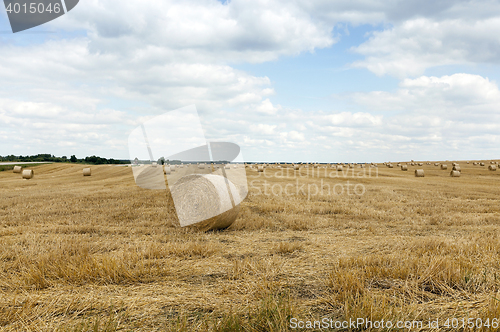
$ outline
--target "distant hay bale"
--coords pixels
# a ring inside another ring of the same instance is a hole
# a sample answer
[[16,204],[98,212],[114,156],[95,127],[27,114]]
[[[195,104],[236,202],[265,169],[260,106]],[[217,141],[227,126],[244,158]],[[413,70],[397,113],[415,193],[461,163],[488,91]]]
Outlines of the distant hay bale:
[[170,168],[173,173],[176,169],[176,166],[174,165],[170,165]]
[[399,164],[398,162],[397,167],[401,167],[402,166],[400,162]]
[[495,164],[495,161],[491,161],[490,164]]
[[342,165],[338,165],[336,168],[337,171],[342,171],[343,170],[343,166]]
[[437,162],[433,164],[435,165],[433,166],[439,166],[439,163]]
[[422,169],[416,169],[415,172],[415,177],[424,177],[424,170]]
[[469,161],[465,162],[468,164],[469,164]]
[[387,166],[388,168],[392,168],[395,167],[391,164],[388,164]]
[[415,163],[411,162],[410,166],[411,164],[411,166],[415,166]]
[[168,175],[171,174],[171,170],[170,166],[166,165],[164,165],[164,174]]
[[355,165],[351,164],[350,163],[349,168],[354,168],[354,166]]
[[459,170],[453,170],[450,172],[450,176],[453,177],[460,177],[461,173]]
[[423,163],[418,163],[418,166],[423,166]]
[[442,164],[441,166],[441,170],[446,170],[448,168],[446,164]]
[[197,174],[193,174],[182,177],[172,188],[171,192],[177,214],[179,221],[179,226],[188,226],[201,231],[206,231],[224,229],[230,226],[236,219],[240,210],[241,197],[237,188],[230,180],[221,176],[212,174],[203,175]]
[[22,178],[25,179],[32,179],[34,176],[34,171],[32,170],[23,170],[22,174]]
[[486,163],[482,162],[481,161],[480,166],[485,166],[485,164]]
[[461,169],[459,165],[455,165],[455,167],[454,165],[452,169],[453,171],[457,171],[461,172]]
[[293,169],[295,170],[299,170],[300,169],[300,165],[293,165]]
[[258,172],[264,172],[264,166],[260,165],[262,166],[258,166]]
[[91,168],[84,168],[83,171],[83,176],[91,176]]
[[477,165],[478,163],[477,162],[473,162],[473,165]]
[[227,164],[223,167],[226,169],[230,169],[230,165],[228,164]]
[[457,163],[453,163],[452,166],[459,166],[459,164]]
[[21,166],[15,166],[13,170],[13,173],[22,173],[22,169],[23,170]]
[[199,164],[198,167],[200,169],[205,169],[205,164]]
[[408,166],[406,165],[402,165],[400,166],[402,171],[407,171],[408,170]]
[[496,165],[489,165],[488,169],[491,171],[496,171],[497,169]]

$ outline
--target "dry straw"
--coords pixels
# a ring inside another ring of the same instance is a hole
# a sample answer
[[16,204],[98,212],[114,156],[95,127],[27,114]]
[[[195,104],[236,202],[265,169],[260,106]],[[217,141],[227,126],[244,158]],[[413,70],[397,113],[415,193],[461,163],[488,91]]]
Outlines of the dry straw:
[[419,169],[415,170],[415,177],[424,177],[424,170],[422,169]]
[[91,176],[91,168],[84,168],[83,171],[83,176]]
[[403,171],[407,171],[408,170],[408,166],[406,165],[401,165],[401,170]]
[[453,177],[460,177],[461,173],[459,170],[453,170],[450,172],[450,176]]
[[13,173],[22,173],[22,167],[20,166],[15,166],[13,170]]
[[496,171],[497,169],[496,165],[489,165],[488,169],[491,171]]
[[442,170],[446,170],[448,168],[446,164],[442,164],[441,167]]
[[240,210],[241,197],[235,185],[227,178],[217,175],[210,174],[206,175],[193,174],[182,177],[171,189],[172,198],[173,198],[179,222],[178,226],[188,226],[201,231],[224,229],[230,226],[236,219]]
[[34,176],[34,171],[32,170],[24,170],[22,173],[22,178],[25,179],[32,179]]

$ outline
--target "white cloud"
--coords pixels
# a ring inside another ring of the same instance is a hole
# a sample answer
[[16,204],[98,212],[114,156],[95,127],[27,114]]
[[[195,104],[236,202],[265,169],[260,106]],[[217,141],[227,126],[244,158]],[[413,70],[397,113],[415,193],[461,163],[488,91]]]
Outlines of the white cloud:
[[482,20],[450,19],[438,21],[427,18],[417,18],[402,22],[387,30],[373,32],[369,40],[359,46],[353,48],[354,51],[365,56],[364,60],[354,62],[353,66],[366,68],[378,75],[388,74],[401,78],[420,75],[428,68],[442,65],[488,63],[500,64],[500,40],[494,31],[500,30],[500,16]]

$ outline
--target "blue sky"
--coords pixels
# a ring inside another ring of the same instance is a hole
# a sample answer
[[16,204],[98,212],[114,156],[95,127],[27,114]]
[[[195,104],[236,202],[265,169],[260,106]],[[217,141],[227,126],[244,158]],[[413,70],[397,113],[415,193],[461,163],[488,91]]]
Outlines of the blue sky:
[[207,140],[227,140],[240,144],[245,159],[251,161],[314,161],[323,162],[356,161],[471,159],[498,158],[498,149],[494,143],[500,138],[500,91],[498,87],[500,54],[500,4],[492,1],[454,1],[437,3],[432,1],[257,1],[233,0],[223,5],[217,1],[148,1],[86,0],[62,17],[47,24],[12,35],[4,7],[0,11],[0,155],[49,153],[82,157],[94,154],[112,158],[128,158],[128,135],[142,122],[169,111],[192,105],[197,107]]

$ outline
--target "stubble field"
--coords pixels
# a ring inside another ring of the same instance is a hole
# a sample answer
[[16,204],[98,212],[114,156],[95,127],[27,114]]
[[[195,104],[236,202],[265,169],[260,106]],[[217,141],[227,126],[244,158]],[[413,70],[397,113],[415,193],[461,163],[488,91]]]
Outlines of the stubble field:
[[[0,172],[0,331],[284,331],[290,329],[290,320],[317,321],[326,318],[338,321],[361,318],[377,321],[424,321],[423,327],[411,330],[461,330],[443,325],[448,318],[493,320],[500,319],[500,172],[461,162],[462,176],[451,178],[449,172],[433,165],[409,168],[408,173],[396,168],[355,169],[350,173],[326,169],[303,168],[298,172],[267,168],[264,174],[248,168],[249,193],[234,224],[225,231],[203,233],[174,226],[176,216],[168,191],[144,190],[135,185],[131,168],[114,166],[92,166],[92,177],[82,177],[83,165],[55,164],[32,167],[36,176],[30,181],[11,171]],[[424,168],[425,178],[414,178],[414,168]],[[440,328],[427,327],[428,320],[439,320]]]

